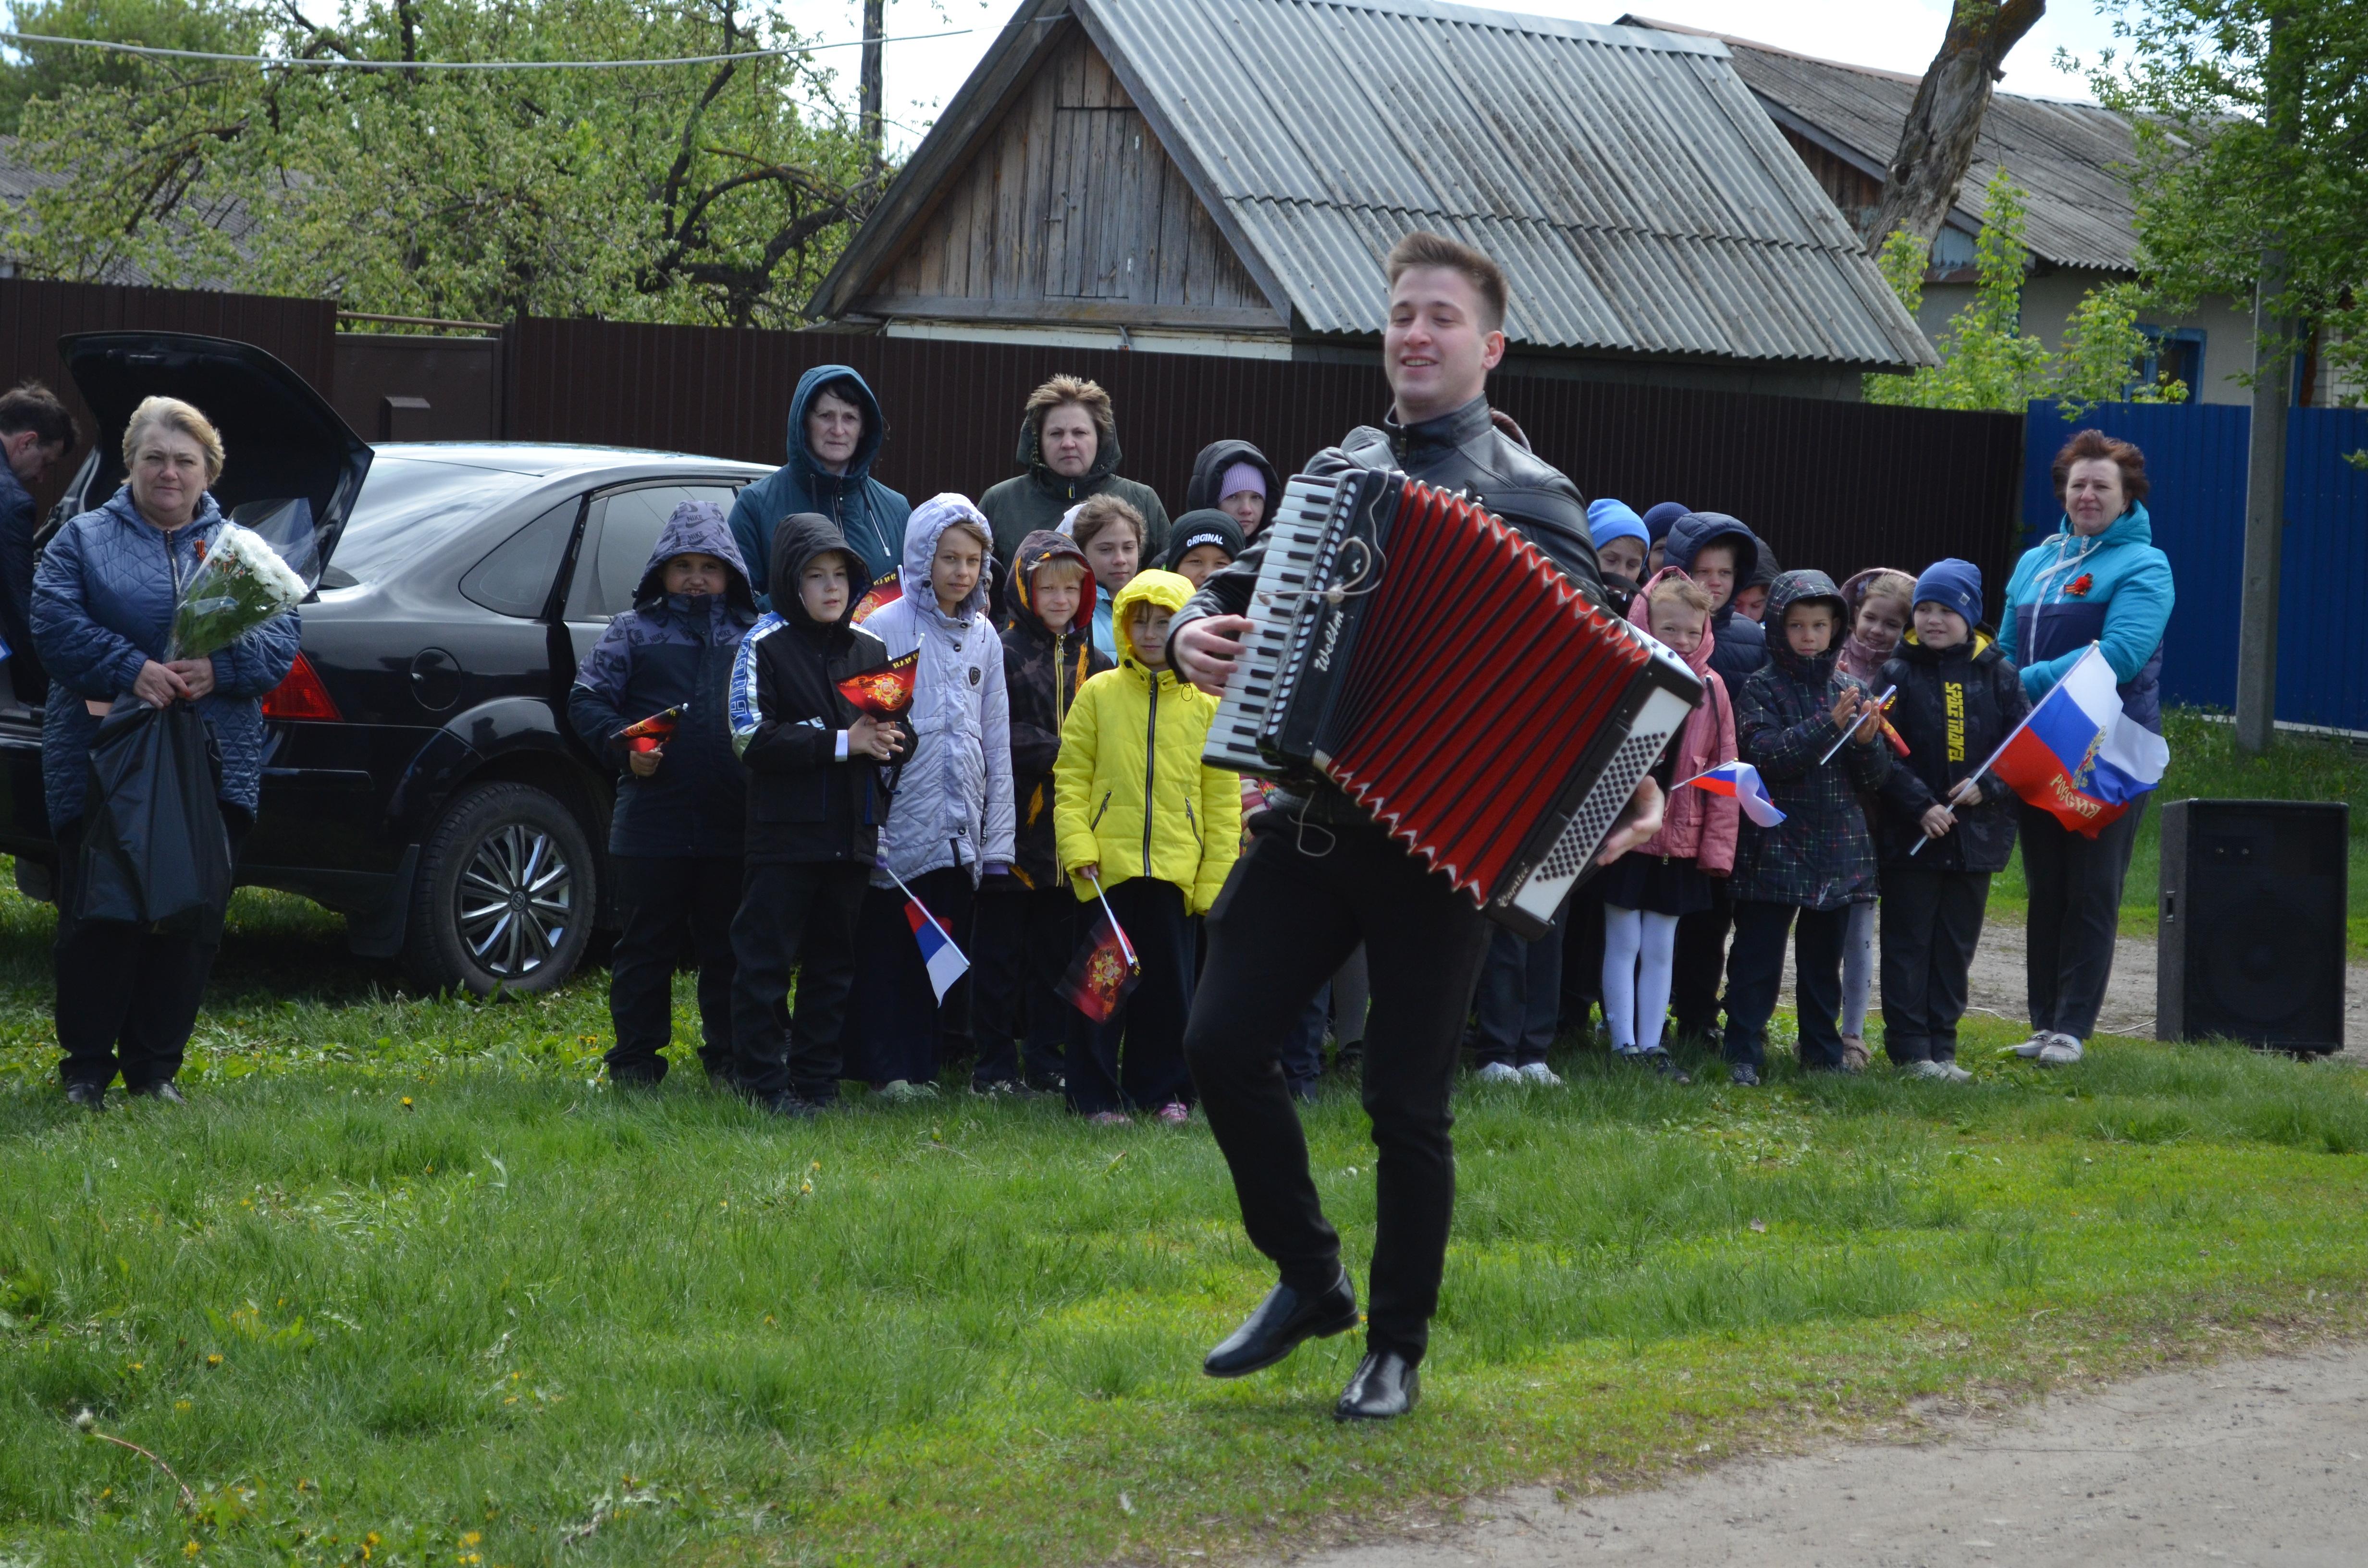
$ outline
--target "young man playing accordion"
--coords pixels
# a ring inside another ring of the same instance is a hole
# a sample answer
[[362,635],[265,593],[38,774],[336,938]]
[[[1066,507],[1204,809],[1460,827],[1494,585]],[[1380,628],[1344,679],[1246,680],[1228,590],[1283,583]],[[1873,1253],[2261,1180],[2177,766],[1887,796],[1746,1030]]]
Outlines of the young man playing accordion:
[[[1184,1043],[1212,1131],[1230,1165],[1250,1239],[1279,1268],[1281,1283],[1203,1365],[1210,1376],[1236,1377],[1281,1360],[1303,1339],[1342,1333],[1359,1323],[1356,1297],[1309,1171],[1305,1142],[1277,1060],[1288,1031],[1318,987],[1362,941],[1372,982],[1361,1094],[1377,1144],[1377,1231],[1371,1277],[1368,1352],[1334,1411],[1339,1420],[1389,1418],[1411,1408],[1440,1286],[1453,1198],[1451,1093],[1464,1018],[1492,926],[1469,899],[1413,858],[1335,787],[1287,793],[1253,824],[1253,845],[1208,918],[1208,955]],[[1441,235],[1414,233],[1393,249],[1383,362],[1395,405],[1383,428],[1360,427],[1310,462],[1311,472],[1393,468],[1450,492],[1461,490],[1528,538],[1586,595],[1603,595],[1581,493],[1496,423],[1485,396],[1486,376],[1505,354],[1506,278],[1489,257]],[[1266,536],[1207,584],[1174,620],[1168,655],[1180,675],[1220,694],[1241,647]],[[1606,862],[1649,838],[1660,824],[1660,793],[1647,776],[1600,852]],[[1505,742],[1519,744],[1516,716],[1506,716]],[[1486,759],[1473,757],[1473,784],[1482,787]]]

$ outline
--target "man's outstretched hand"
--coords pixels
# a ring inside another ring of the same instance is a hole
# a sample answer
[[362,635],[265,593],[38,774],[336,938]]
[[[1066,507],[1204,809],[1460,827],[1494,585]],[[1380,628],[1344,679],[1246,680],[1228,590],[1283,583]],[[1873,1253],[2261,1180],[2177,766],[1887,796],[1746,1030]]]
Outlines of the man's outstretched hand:
[[1221,615],[1192,620],[1175,631],[1168,642],[1168,658],[1174,668],[1186,680],[1212,697],[1221,697],[1242,649],[1242,637],[1254,624],[1247,616]]
[[1664,815],[1664,797],[1656,781],[1649,774],[1642,778],[1607,836],[1598,856],[1598,865],[1609,865],[1625,854],[1645,844],[1660,831]]

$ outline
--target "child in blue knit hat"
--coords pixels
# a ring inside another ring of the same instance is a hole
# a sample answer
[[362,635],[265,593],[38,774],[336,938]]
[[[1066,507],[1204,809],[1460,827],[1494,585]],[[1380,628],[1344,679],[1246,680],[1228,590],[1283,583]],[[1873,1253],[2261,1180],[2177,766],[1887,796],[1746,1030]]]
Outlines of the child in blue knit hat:
[[1933,563],[1915,583],[1911,627],[1884,667],[1878,684],[1897,688],[1890,720],[1908,751],[1883,781],[1878,827],[1883,996],[1886,1054],[1903,1075],[1952,1083],[1972,1076],[1955,1062],[1958,1026],[1966,1006],[1970,961],[1979,938],[1991,875],[2004,869],[2015,846],[2017,820],[2013,790],[1983,766],[2030,710],[2019,674],[1985,628],[1979,568],[1953,557]]

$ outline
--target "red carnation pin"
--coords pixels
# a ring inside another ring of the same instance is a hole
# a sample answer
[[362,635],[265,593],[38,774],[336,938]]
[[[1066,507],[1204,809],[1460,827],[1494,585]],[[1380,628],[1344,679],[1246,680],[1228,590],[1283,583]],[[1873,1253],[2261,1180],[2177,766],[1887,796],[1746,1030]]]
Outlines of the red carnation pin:
[[2084,573],[2066,585],[2065,591],[2067,597],[2085,597],[2094,586],[2093,574]]

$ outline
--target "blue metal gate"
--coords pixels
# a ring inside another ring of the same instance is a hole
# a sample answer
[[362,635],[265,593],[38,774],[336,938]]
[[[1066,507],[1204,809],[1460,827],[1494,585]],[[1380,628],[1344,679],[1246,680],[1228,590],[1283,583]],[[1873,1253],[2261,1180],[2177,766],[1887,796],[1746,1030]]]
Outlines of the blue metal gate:
[[[2024,514],[2027,541],[2035,543],[2061,521],[2048,471],[2055,453],[2078,428],[2094,427],[2139,446],[2146,456],[2154,541],[2170,557],[2178,600],[2166,639],[2162,680],[2167,699],[2226,710],[2234,703],[2249,417],[2246,405],[2100,404],[2068,423],[2053,402],[2032,402],[2026,412]],[[2368,410],[2294,409],[2290,415],[2280,623],[2277,716],[2283,721],[2368,732],[2368,472],[2345,459],[2368,448]]]

